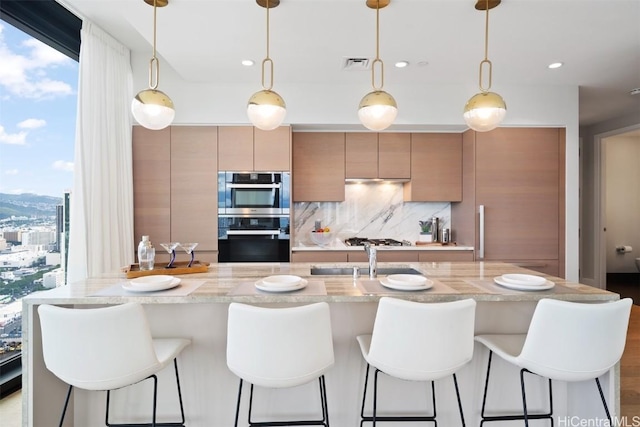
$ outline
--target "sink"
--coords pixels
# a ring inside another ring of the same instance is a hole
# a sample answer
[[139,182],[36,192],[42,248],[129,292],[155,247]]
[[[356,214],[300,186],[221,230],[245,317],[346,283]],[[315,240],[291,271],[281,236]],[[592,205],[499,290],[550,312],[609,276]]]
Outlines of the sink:
[[[333,275],[337,276],[344,275],[353,275],[353,267],[343,267],[339,268],[335,267],[312,267],[310,271],[310,275]],[[387,268],[377,268],[377,275],[405,274],[410,274],[421,275],[421,272],[411,267],[391,267]],[[369,268],[360,268],[358,273],[362,276],[365,276],[369,274]]]

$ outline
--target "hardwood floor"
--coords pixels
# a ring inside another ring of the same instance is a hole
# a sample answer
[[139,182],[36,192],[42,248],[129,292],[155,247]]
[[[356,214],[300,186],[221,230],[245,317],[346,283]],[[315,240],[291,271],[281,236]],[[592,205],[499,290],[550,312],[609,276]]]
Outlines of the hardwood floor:
[[630,320],[625,351],[621,360],[621,382],[621,415],[631,418],[640,414],[640,306],[634,304],[632,307],[631,318]]

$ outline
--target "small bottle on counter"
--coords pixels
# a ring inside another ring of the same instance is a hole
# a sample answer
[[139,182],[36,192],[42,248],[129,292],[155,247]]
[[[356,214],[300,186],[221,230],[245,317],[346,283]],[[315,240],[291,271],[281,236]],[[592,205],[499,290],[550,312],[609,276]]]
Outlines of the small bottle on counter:
[[432,241],[434,242],[438,242],[440,241],[439,228],[439,218],[437,217],[433,217],[432,220]]
[[141,271],[146,271],[153,270],[154,267],[155,249],[149,239],[150,236],[144,235],[138,246],[138,257],[139,267]]

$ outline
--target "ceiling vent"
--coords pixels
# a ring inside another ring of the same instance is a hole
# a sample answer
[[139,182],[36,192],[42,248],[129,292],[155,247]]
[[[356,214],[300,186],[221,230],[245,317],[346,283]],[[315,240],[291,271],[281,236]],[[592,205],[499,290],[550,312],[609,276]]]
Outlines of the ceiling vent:
[[370,70],[371,63],[372,61],[368,58],[343,58],[342,69],[349,71],[363,71]]

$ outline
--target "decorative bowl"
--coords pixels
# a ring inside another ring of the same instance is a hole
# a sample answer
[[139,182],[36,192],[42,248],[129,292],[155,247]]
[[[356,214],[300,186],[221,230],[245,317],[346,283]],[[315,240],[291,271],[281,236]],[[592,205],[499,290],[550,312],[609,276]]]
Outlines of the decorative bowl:
[[333,239],[333,233],[331,232],[320,232],[312,231],[310,234],[312,242],[318,245],[323,246],[329,244]]

